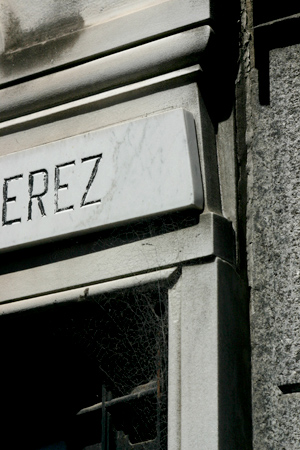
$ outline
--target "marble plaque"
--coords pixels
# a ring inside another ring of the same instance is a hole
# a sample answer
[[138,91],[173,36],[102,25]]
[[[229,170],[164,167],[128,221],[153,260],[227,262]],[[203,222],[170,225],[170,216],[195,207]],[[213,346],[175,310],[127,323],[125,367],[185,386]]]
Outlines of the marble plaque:
[[192,208],[203,209],[203,195],[197,144],[193,116],[186,111],[179,109],[164,113],[71,137],[5,156],[0,158],[0,164],[2,219],[0,245],[2,251],[101,229],[156,215]]

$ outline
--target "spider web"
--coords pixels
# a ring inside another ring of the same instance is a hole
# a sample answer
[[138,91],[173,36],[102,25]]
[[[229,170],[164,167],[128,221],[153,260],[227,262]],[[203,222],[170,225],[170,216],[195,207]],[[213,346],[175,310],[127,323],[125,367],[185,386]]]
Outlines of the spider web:
[[[2,320],[1,334],[3,339],[9,339],[10,347],[2,350],[2,360],[5,368],[1,375],[1,382],[8,390],[0,395],[5,413],[0,417],[5,431],[0,438],[2,448],[14,450],[19,446],[30,449],[90,450],[153,449],[166,449],[167,433],[167,367],[168,333],[167,292],[156,283],[143,288],[127,290],[110,295],[101,295],[71,306],[60,306],[38,313],[25,314],[19,318]],[[95,406],[96,410],[88,414],[78,415],[79,410]],[[105,428],[103,432],[103,404],[106,408]],[[15,435],[12,429],[17,426],[21,432]],[[26,414],[20,414],[25,408]],[[108,435],[103,439],[103,433]]]

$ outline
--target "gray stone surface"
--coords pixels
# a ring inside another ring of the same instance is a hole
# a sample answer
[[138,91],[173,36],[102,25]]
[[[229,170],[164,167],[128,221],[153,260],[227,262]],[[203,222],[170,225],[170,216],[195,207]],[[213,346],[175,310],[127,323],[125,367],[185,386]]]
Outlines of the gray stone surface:
[[252,363],[253,373],[253,429],[255,450],[293,450],[300,449],[300,393],[282,394],[278,386],[287,384],[300,383],[300,255],[300,205],[299,200],[300,192],[300,45],[277,49],[270,51],[270,82],[271,100],[269,106],[261,106],[253,99],[252,114],[257,114],[254,121],[252,148],[249,154],[250,181],[252,180],[249,193],[249,233],[248,249],[251,292]]
[[190,28],[191,24],[199,23],[208,21],[213,16],[212,0],[191,1],[173,0],[100,0],[29,0],[0,0],[0,84],[14,81],[25,76],[36,74],[46,70],[52,70],[62,65],[94,59],[104,55],[113,54],[117,51],[134,46],[139,42],[155,39],[159,36],[173,34],[175,30]]
[[[170,296],[171,305],[170,324],[170,346],[169,379],[171,383],[171,390],[173,411],[169,411],[170,427],[174,427],[179,420],[174,395],[177,387],[181,403],[181,427],[176,434],[173,428],[170,436],[169,449],[194,450],[250,450],[251,446],[250,434],[249,399],[248,330],[247,326],[246,293],[245,288],[232,266],[218,259],[206,264],[185,266],[182,270],[182,276]],[[181,363],[180,380],[176,379],[174,372],[178,367],[178,359],[175,358],[174,351],[180,344],[173,338],[181,326]],[[180,438],[181,446],[177,445]]]

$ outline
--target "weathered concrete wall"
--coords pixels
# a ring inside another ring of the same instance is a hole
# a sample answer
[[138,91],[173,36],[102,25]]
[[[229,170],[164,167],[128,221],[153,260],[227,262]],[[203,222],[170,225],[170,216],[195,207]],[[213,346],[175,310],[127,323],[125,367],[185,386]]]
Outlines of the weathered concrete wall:
[[[14,50],[32,45],[67,34],[74,32],[79,29],[93,25],[97,23],[111,20],[134,9],[138,9],[135,4],[134,0],[47,0],[42,1],[38,0],[32,0],[25,2],[21,0],[0,0],[0,31],[2,28],[2,50]],[[139,8],[148,7],[158,2],[155,0],[143,0],[139,2]]]
[[252,367],[253,411],[253,445],[255,450],[292,450],[300,449],[300,428],[299,423],[300,393],[283,394],[278,386],[287,385],[287,390],[298,389],[290,384],[300,383],[300,223],[300,152],[300,45],[293,46],[275,49],[270,51],[270,105],[263,106],[258,103],[258,89],[255,71],[247,92],[249,101],[247,115],[248,168],[249,172],[248,186],[248,271],[251,290]]

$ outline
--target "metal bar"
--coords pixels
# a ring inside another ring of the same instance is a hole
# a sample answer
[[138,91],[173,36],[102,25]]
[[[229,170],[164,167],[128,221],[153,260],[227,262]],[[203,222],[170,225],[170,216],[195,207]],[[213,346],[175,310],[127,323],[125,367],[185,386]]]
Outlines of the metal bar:
[[[125,403],[123,402],[133,401],[146,396],[157,394],[157,383],[155,380],[152,384],[149,383],[151,387],[147,389],[143,389],[138,392],[112,399],[112,400],[101,402],[88,407],[82,409],[76,414],[77,416],[96,411],[102,409],[102,415],[104,409],[108,409],[118,404]],[[103,406],[104,402],[106,404]]]
[[106,432],[107,434],[106,425],[106,388],[104,384],[102,386],[102,425],[101,444],[101,450],[107,450],[106,447]]

